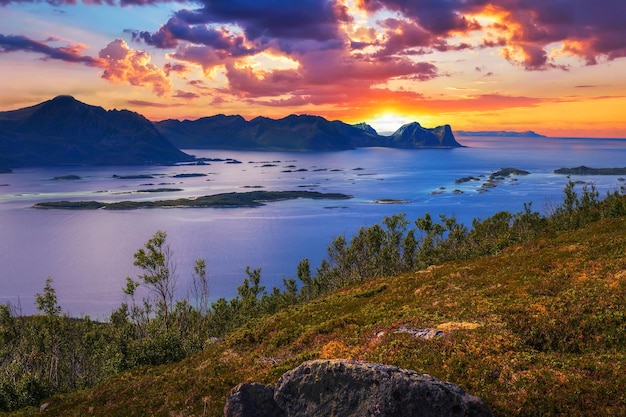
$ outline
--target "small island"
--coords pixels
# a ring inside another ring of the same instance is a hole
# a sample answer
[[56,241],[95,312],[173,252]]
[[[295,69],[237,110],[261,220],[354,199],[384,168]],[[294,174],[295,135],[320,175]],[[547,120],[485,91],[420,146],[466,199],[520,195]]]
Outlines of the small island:
[[268,202],[302,198],[343,200],[353,198],[349,195],[338,193],[324,193],[309,191],[251,191],[242,193],[232,192],[192,198],[184,198],[173,200],[149,201],[125,201],[110,203],[91,201],[62,201],[37,203],[33,207],[38,209],[92,210],[97,209],[124,210],[148,208],[178,208],[182,207],[203,208],[225,208],[248,207],[259,207]]
[[400,199],[382,198],[384,199],[378,199],[373,201],[377,204],[402,204],[409,203],[409,201],[408,200]]
[[580,167],[568,168],[561,168],[554,170],[554,174],[573,175],[626,175],[626,167],[620,168],[592,168],[585,166],[578,166]]
[[203,177],[207,176],[207,174],[199,173],[180,173],[182,174],[177,174],[172,176],[172,178],[186,178]]
[[63,176],[59,176],[52,178],[53,180],[58,181],[67,181],[80,180],[81,178],[80,176],[76,175],[67,175]]

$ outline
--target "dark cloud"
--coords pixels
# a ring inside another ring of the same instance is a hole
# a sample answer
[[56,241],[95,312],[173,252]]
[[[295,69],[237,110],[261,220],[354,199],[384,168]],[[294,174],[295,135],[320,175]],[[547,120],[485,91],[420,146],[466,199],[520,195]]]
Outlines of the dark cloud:
[[196,44],[209,46],[218,51],[223,57],[228,56],[238,57],[252,54],[256,52],[254,48],[249,48],[244,45],[245,39],[242,34],[232,34],[225,28],[216,29],[203,24],[199,24],[193,25],[177,17],[173,17],[155,33],[143,31],[139,32],[135,31],[131,33],[135,40],[141,40],[150,45],[160,48],[174,48],[179,45],[180,41],[184,41]]
[[173,95],[173,97],[187,99],[185,100],[190,100],[201,97],[198,94],[181,90],[177,90]]
[[186,65],[178,63],[174,64],[170,63],[166,63],[163,68],[165,74],[169,76],[172,72],[180,74],[185,74],[191,71],[191,69]]
[[177,103],[170,104],[161,102],[152,102],[141,100],[136,100],[132,99],[134,100],[128,100],[126,101],[129,105],[134,106],[144,107],[163,108],[167,108],[180,107],[185,106],[185,104]]
[[351,20],[345,7],[334,1],[324,0],[301,0],[297,1],[271,0],[262,1],[254,0],[202,0],[203,7],[194,11],[182,10],[175,15],[190,24],[213,23],[238,25],[242,29],[249,40],[266,39],[311,39],[323,42],[338,37],[337,26],[339,22]]
[[[37,53],[44,55],[44,59],[52,59],[75,63],[81,63],[89,66],[98,67],[103,67],[105,63],[100,59],[85,55],[81,53],[86,47],[80,44],[69,45],[64,47],[52,47],[45,42],[34,40],[24,36],[18,35],[6,35],[0,34],[0,53],[4,53],[22,51],[27,51]],[[54,41],[54,38],[49,38],[48,41]]]

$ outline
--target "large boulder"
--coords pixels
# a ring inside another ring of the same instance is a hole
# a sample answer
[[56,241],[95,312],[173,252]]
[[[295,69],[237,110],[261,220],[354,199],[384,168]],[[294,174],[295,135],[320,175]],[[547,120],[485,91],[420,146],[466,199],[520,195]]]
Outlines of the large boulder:
[[[259,417],[323,417],[330,416],[355,417],[368,416],[391,417],[408,417],[412,416],[429,417],[489,417],[493,416],[479,398],[466,393],[458,386],[438,380],[431,376],[393,366],[343,360],[318,360],[306,362],[281,376],[274,390],[274,400],[277,406],[277,410],[267,414],[253,414]],[[229,405],[237,395],[237,390],[242,391],[240,386],[233,391],[224,411],[227,417],[251,416],[252,414],[232,414],[233,407]],[[248,404],[264,401],[265,396],[257,399],[247,398]]]
[[233,388],[224,409],[224,413],[225,417],[266,417],[270,416],[275,417],[283,417],[284,413],[279,409],[274,399],[274,388],[257,383],[242,383]]

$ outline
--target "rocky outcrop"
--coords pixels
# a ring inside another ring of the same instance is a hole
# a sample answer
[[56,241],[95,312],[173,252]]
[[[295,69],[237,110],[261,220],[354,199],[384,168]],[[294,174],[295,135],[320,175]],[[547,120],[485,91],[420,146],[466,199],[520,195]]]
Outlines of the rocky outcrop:
[[[283,375],[274,388],[245,383],[234,388],[226,404],[224,412],[226,417],[324,417],[328,416],[359,417],[363,416],[402,417],[420,416],[427,417],[488,417],[493,416],[480,399],[466,393],[458,386],[438,380],[432,376],[392,366],[344,360],[317,360],[306,362]],[[269,392],[273,389],[273,398],[276,409],[269,405]],[[266,410],[256,414],[246,410]]]
[[278,407],[274,399],[274,388],[272,387],[257,383],[242,383],[232,389],[231,393],[224,410],[225,417],[284,417],[285,415]]

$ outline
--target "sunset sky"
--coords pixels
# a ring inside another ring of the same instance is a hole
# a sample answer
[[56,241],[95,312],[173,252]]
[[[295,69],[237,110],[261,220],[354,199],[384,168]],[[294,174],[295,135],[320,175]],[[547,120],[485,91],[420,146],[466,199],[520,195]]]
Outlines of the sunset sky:
[[221,113],[278,118],[293,114],[314,114],[351,123],[366,121],[379,131],[395,130],[402,124],[415,120],[427,127],[450,123],[454,130],[533,130],[551,136],[626,137],[626,0],[207,0],[185,1],[151,0],[0,0],[0,111],[33,105],[65,93],[89,104],[137,111],[152,120],[195,118]]

